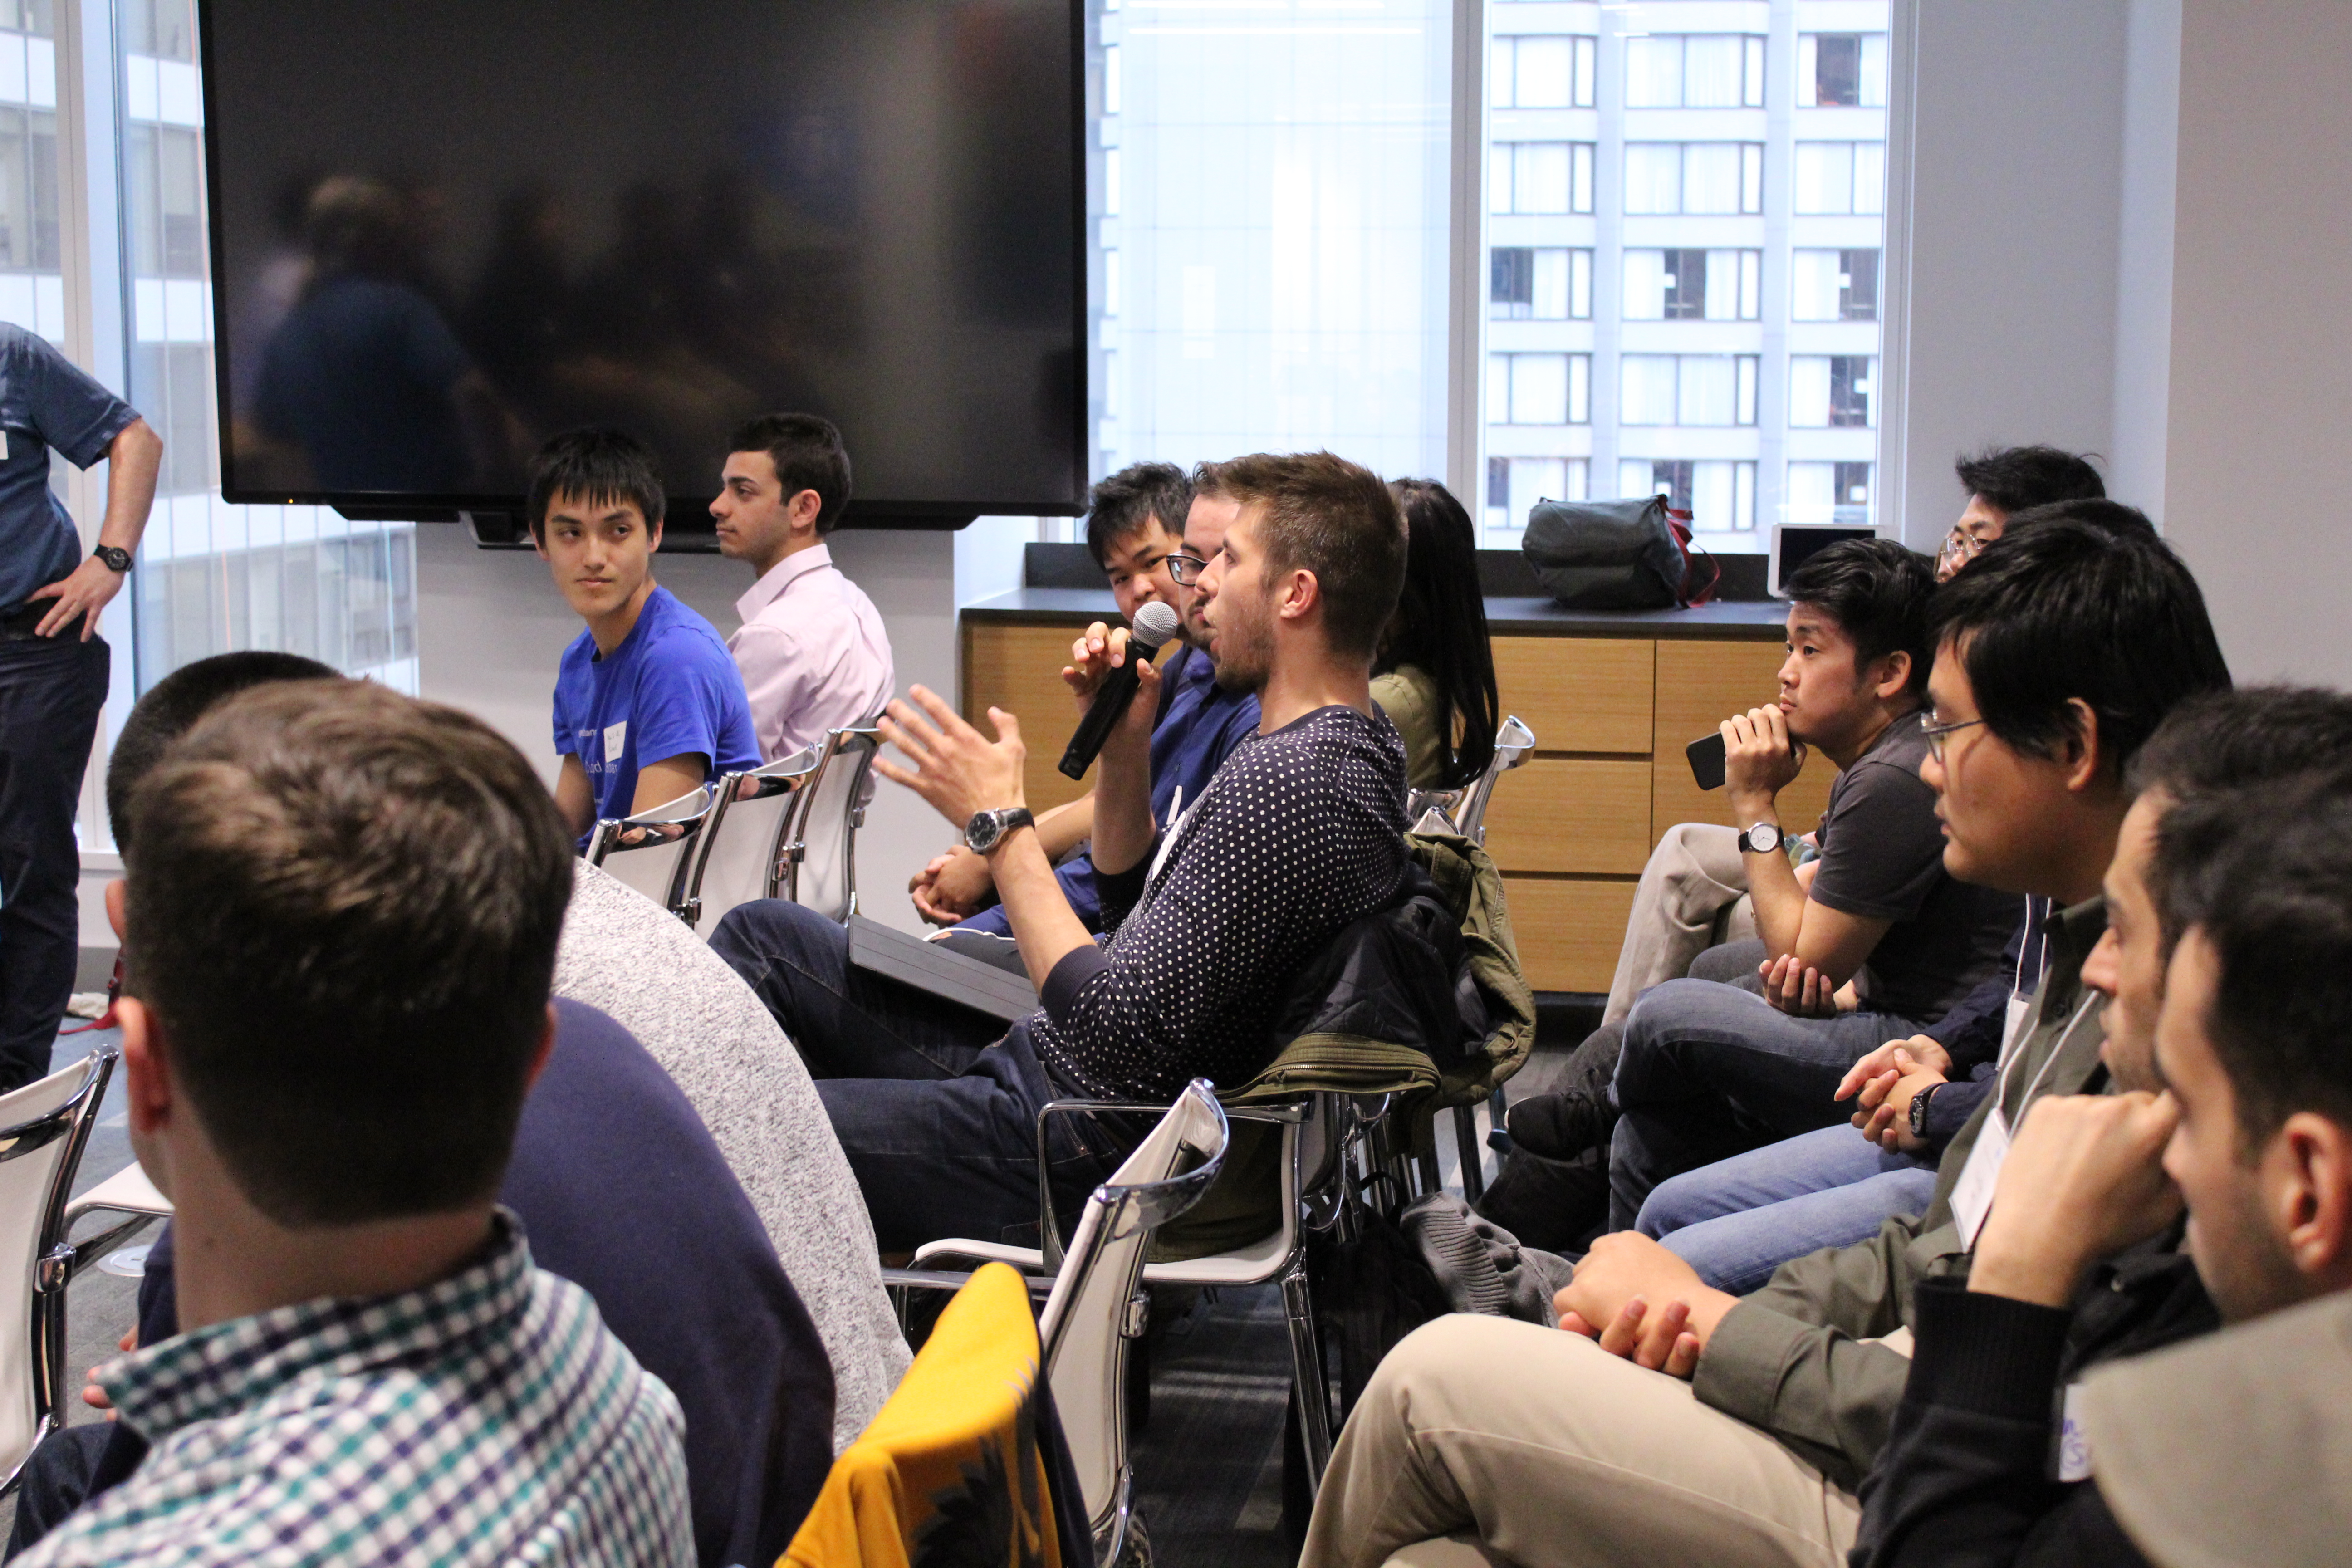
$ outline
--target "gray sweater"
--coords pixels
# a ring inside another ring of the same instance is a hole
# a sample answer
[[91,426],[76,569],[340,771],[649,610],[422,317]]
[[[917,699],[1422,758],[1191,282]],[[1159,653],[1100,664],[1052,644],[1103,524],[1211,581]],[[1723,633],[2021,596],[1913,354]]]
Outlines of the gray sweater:
[[606,1013],[629,1030],[673,1079],[701,1118],[763,1223],[789,1279],[827,1347],[835,1382],[834,1444],[836,1454],[863,1430],[893,1389],[911,1359],[879,1279],[877,1249],[867,1210],[804,1065],[781,1028],[750,989],[678,920],[604,871],[580,862],[558,957],[554,992]]

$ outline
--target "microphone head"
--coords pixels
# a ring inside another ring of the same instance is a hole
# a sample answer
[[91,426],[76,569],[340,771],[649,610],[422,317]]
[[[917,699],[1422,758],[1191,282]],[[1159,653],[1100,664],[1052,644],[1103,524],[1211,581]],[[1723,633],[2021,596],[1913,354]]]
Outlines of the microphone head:
[[1131,638],[1136,644],[1150,648],[1157,649],[1176,635],[1180,626],[1178,613],[1163,602],[1150,601],[1142,605],[1131,620]]

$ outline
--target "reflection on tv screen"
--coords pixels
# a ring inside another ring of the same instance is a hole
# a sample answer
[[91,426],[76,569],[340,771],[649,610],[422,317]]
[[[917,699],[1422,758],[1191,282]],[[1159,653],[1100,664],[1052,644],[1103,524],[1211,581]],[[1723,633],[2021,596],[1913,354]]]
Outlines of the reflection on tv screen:
[[714,494],[731,427],[762,411],[814,411],[843,427],[863,502],[1014,511],[1068,507],[1083,499],[1080,182],[1071,0],[211,0],[205,8],[218,335],[227,410],[224,483],[233,499],[512,505],[531,451],[547,435],[590,423],[620,426],[655,446],[674,494]]

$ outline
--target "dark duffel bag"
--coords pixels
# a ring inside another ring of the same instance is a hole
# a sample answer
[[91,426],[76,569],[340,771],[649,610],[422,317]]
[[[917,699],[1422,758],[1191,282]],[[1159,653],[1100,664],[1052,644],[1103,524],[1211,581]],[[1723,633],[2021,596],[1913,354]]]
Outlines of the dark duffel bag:
[[1587,610],[1653,609],[1702,604],[1711,597],[1720,571],[1709,558],[1703,572],[1693,563],[1686,515],[1674,512],[1664,495],[1604,501],[1540,501],[1530,510],[1522,547],[1542,586],[1564,607]]

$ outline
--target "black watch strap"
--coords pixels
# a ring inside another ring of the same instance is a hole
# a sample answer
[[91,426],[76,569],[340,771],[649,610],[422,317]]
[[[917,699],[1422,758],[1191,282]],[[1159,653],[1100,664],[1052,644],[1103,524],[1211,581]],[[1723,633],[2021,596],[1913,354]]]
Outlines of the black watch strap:
[[101,543],[93,548],[92,555],[117,574],[127,573],[132,565],[132,558],[131,552],[121,548]]
[[1909,1106],[1908,1118],[1912,1133],[1916,1138],[1925,1138],[1929,1102],[1936,1092],[1947,1084],[1932,1084],[1924,1087],[1914,1096]]

